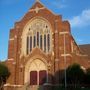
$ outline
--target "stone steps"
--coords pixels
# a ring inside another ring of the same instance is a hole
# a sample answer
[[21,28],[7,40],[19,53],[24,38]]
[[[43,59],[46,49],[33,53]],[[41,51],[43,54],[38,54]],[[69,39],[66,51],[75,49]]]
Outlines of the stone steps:
[[4,87],[4,90],[44,90],[44,86],[33,85],[31,86],[27,84],[24,85],[19,87],[15,86],[8,86]]
[[30,86],[26,87],[26,90],[38,90],[38,86],[34,85],[36,86]]
[[18,89],[21,90],[41,90],[38,85],[29,86],[28,84],[27,86],[25,85],[21,88]]

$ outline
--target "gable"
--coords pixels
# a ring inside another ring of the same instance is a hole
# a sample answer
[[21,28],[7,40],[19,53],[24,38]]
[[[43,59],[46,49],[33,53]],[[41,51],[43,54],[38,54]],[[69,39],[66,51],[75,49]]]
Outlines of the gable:
[[51,18],[51,17],[55,18],[55,16],[60,16],[56,14],[55,14],[50,10],[45,7],[40,1],[36,1],[34,4],[28,11],[24,16],[21,21],[25,20],[30,19],[36,16],[42,16],[43,18],[43,16]]

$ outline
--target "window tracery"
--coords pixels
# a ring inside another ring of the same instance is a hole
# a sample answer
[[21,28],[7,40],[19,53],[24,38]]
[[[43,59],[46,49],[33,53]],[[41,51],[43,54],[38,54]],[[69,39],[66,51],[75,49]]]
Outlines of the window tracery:
[[40,18],[33,20],[30,24],[28,28],[27,36],[26,45],[27,43],[26,47],[27,53],[28,55],[32,50],[33,48],[37,47],[44,51],[44,52],[49,53],[51,50],[51,29],[48,23],[42,19],[38,19]]

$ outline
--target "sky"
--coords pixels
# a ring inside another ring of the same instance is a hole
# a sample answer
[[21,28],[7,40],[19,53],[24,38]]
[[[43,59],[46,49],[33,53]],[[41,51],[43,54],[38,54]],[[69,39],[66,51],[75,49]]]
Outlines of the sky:
[[[49,9],[53,11],[55,13],[59,15],[62,15],[62,19],[64,20],[68,20],[70,22],[71,26],[71,32],[74,38],[78,45],[85,44],[90,44],[90,0],[40,0],[44,5],[45,6]],[[15,22],[20,21],[24,15],[25,15],[35,2],[35,0],[0,0],[0,60],[4,60],[7,59],[8,51],[8,46],[9,34],[10,28],[11,30],[14,26]]]

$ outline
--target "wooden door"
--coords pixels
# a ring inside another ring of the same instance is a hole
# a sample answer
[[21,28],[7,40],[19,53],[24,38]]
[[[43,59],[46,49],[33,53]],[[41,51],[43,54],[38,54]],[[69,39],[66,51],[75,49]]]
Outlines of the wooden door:
[[37,71],[31,71],[30,74],[30,85],[37,85]]
[[44,85],[42,84],[46,83],[47,78],[47,74],[46,70],[41,70],[43,71],[39,71],[39,85]]

